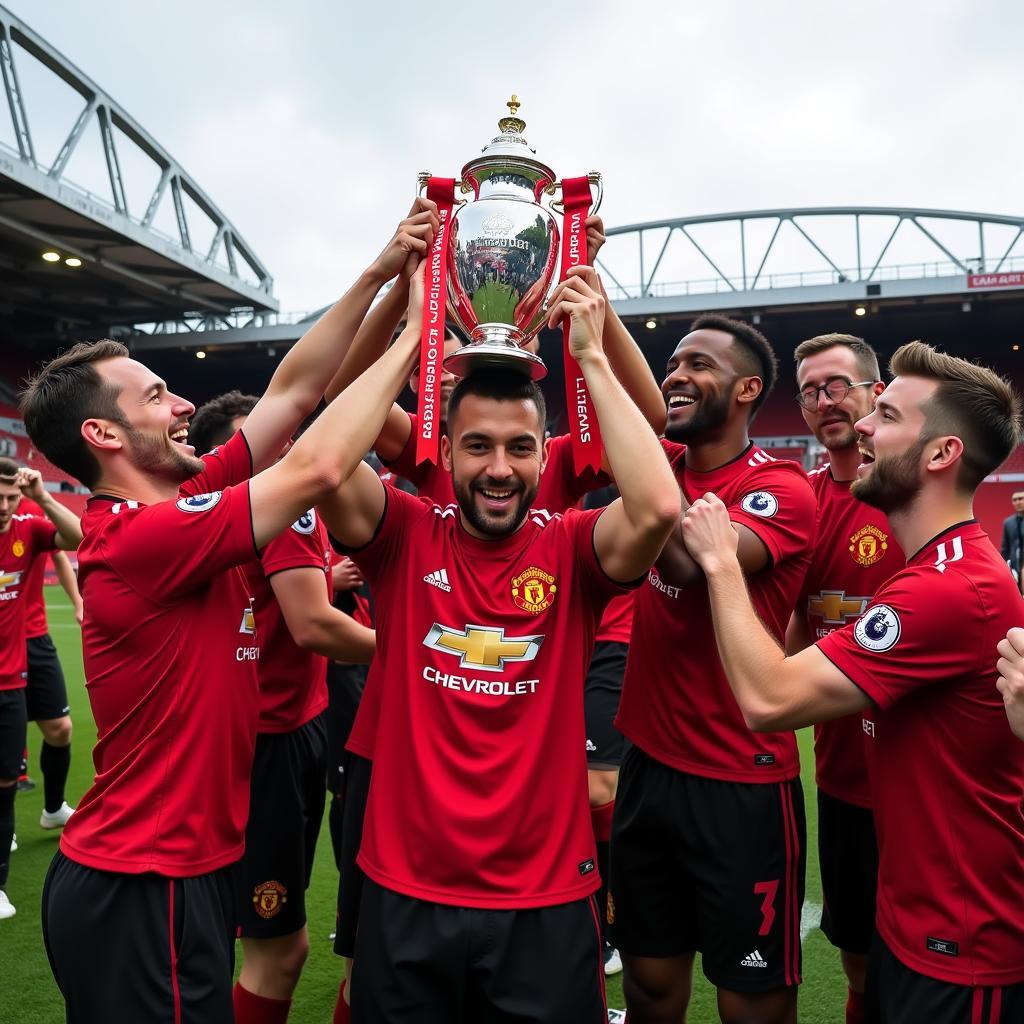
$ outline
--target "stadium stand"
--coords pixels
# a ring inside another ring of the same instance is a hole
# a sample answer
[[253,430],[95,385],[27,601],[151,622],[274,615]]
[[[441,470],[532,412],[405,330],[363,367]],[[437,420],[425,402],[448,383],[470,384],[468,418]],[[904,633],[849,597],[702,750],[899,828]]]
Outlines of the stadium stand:
[[8,402],[0,402],[0,452],[29,467],[40,471],[47,489],[59,496],[59,500],[78,515],[83,513],[88,492],[78,482],[55,466],[33,447],[25,431],[24,424],[16,407]]

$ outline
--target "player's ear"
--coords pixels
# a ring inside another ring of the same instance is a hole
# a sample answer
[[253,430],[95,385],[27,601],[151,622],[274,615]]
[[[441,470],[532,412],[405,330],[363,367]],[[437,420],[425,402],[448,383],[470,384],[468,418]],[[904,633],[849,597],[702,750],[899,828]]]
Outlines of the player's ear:
[[541,474],[543,474],[547,464],[549,453],[551,438],[544,438],[542,442],[541,455],[542,455],[540,469]]
[[89,446],[109,450],[120,450],[123,446],[123,442],[118,433],[115,424],[108,420],[96,418],[91,418],[83,421],[81,428],[81,435]]
[[742,404],[747,404],[755,401],[760,395],[763,389],[763,380],[758,376],[742,377],[738,383],[736,394],[736,401]]
[[957,435],[948,435],[932,439],[927,449],[929,453],[926,471],[931,472],[943,471],[952,468],[957,468],[964,451],[963,441]]
[[447,433],[443,433],[440,439],[440,449],[442,465],[446,472],[451,472],[452,468],[452,447],[450,439]]

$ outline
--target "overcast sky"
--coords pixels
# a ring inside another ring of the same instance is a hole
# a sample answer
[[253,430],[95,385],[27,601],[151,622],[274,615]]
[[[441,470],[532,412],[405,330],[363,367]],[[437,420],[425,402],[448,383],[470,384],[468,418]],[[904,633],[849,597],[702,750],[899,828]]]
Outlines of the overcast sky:
[[[452,5],[314,0],[177,0],[172,4],[117,0],[0,0],[106,90],[174,156],[231,219],[271,271],[283,310],[312,309],[333,300],[377,253],[410,203],[420,169],[453,175],[491,138],[510,92],[520,94],[529,141],[560,175],[600,168],[606,179],[605,221],[609,226],[692,214],[817,205],[900,205],[1023,214],[1024,139],[1020,111],[1024,71],[1024,2],[1002,2],[739,2],[564,2],[556,6],[515,2]],[[19,64],[40,156],[52,155],[77,114],[77,105],[52,93]],[[129,156],[123,157],[132,211],[140,214],[150,184]],[[90,178],[86,162],[100,152],[83,149],[75,180]],[[9,140],[10,123],[2,103],[0,139]]]

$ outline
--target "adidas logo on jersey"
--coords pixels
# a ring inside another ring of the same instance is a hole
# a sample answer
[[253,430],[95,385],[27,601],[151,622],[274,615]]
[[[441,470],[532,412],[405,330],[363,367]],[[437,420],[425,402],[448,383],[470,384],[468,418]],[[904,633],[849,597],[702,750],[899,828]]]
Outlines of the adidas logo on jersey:
[[759,950],[755,949],[752,953],[740,961],[740,965],[746,967],[767,968],[768,964],[762,957]]
[[423,578],[424,581],[446,592],[451,592],[452,588],[449,582],[447,571],[446,569],[440,569],[427,574]]

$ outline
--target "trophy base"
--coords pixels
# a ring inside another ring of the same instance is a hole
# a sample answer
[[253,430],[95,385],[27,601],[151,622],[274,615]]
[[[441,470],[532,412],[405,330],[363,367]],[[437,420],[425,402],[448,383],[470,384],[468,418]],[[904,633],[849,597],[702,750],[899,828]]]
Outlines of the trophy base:
[[475,327],[472,332],[473,342],[444,358],[443,368],[460,378],[482,370],[498,369],[527,376],[534,381],[539,381],[547,375],[547,370],[540,357],[519,347],[518,341],[522,336],[518,329],[505,324],[483,324]]

